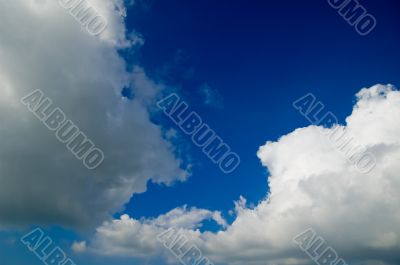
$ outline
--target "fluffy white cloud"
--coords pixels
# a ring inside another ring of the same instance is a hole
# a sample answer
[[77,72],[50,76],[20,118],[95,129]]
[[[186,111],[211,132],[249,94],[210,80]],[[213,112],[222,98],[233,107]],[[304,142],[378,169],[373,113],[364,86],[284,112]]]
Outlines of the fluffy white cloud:
[[[97,228],[96,234],[91,243],[90,251],[93,251],[103,255],[120,255],[145,258],[153,257],[157,255],[165,254],[166,250],[161,247],[160,243],[156,239],[158,235],[172,227],[180,230],[185,235],[192,240],[198,238],[201,234],[198,229],[202,226],[202,222],[206,220],[213,220],[222,227],[226,227],[226,221],[222,218],[221,213],[217,211],[213,212],[206,210],[194,208],[188,209],[186,206],[174,209],[169,212],[154,219],[146,219],[136,220],[126,215],[122,215],[120,219],[117,219],[110,222],[105,222],[101,227]],[[164,255],[168,260],[168,255]]]
[[[364,88],[357,95],[357,103],[343,128],[353,137],[355,142],[376,156],[377,161],[376,168],[364,175],[336,149],[335,145],[329,142],[325,134],[331,133],[333,129],[314,126],[298,129],[274,142],[268,142],[259,149],[258,156],[264,166],[268,167],[270,173],[269,180],[270,191],[265,200],[254,208],[247,208],[243,197],[236,205],[237,218],[227,229],[214,233],[207,232],[201,233],[186,226],[185,230],[189,238],[216,264],[278,265],[291,264],[310,264],[314,263],[291,241],[293,237],[310,227],[314,229],[326,240],[326,244],[336,249],[340,257],[344,258],[348,264],[397,264],[400,259],[400,162],[400,122],[400,93],[391,86],[376,85],[370,88]],[[123,225],[121,230],[115,225],[109,233],[110,224],[104,225],[98,229],[95,242],[103,242],[102,249],[110,250],[107,254],[122,254],[113,250],[124,246],[124,253],[134,253],[139,252],[156,253],[163,247],[156,241],[156,232],[145,233],[161,227],[145,221],[129,219],[131,227]],[[127,222],[126,216],[120,220],[114,220],[115,224]],[[167,223],[173,223],[169,217]]]
[[[134,193],[145,192],[148,180],[167,184],[187,178],[187,171],[181,169],[181,161],[174,156],[174,147],[163,139],[161,129],[150,121],[149,107],[163,86],[152,82],[140,67],[135,67],[134,72],[127,72],[125,62],[118,54],[118,50],[131,44],[125,37],[123,0],[94,0],[90,2],[108,22],[108,28],[99,36],[92,36],[55,0],[15,0],[0,2],[0,16],[2,20],[0,27],[0,139],[0,226],[32,224],[57,224],[82,228],[86,226],[102,222],[121,209]],[[55,107],[59,107],[105,154],[105,160],[100,167],[92,171],[85,168],[81,162],[20,102],[20,98],[37,89],[41,89],[47,97],[52,99]],[[131,101],[122,98],[120,93],[123,87],[131,87],[135,98]]]

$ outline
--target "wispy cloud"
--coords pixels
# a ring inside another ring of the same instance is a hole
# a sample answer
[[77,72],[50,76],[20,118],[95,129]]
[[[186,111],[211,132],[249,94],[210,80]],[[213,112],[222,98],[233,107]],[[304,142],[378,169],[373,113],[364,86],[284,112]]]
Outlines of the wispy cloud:
[[208,83],[205,83],[201,85],[198,90],[202,98],[205,105],[221,108],[223,107],[223,98],[219,91],[211,87]]

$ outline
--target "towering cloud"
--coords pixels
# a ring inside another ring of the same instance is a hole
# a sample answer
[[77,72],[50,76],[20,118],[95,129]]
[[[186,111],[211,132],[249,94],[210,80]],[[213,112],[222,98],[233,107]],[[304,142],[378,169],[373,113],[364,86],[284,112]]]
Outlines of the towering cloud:
[[[244,199],[236,203],[237,218],[228,228],[217,233],[203,232],[193,229],[186,228],[187,236],[216,264],[252,264],[256,265],[273,264],[277,265],[294,264],[312,264],[313,262],[293,243],[292,238],[308,228],[312,228],[325,239],[325,244],[334,248],[348,264],[375,264],[396,265],[400,259],[400,213],[399,209],[400,197],[400,163],[400,124],[398,120],[400,113],[400,93],[391,86],[377,85],[370,88],[364,88],[357,95],[357,103],[343,128],[353,137],[355,142],[376,156],[377,162],[376,167],[366,175],[362,173],[336,149],[336,146],[328,141],[326,135],[334,129],[312,126],[298,129],[274,142],[268,142],[259,149],[258,156],[264,166],[268,167],[270,192],[264,200],[254,208],[247,208]],[[102,249],[112,249],[106,242],[111,242],[113,248],[121,247],[125,243],[125,253],[133,254],[137,246],[127,245],[129,238],[118,237],[116,230],[109,234],[110,225],[106,224],[98,229],[95,242],[103,242]],[[147,229],[141,229],[140,232],[166,229],[155,224],[144,223]],[[116,221],[125,230],[130,230],[124,219]],[[148,241],[155,242],[154,235],[149,233],[142,236]],[[153,243],[151,250],[161,249],[162,245]]]

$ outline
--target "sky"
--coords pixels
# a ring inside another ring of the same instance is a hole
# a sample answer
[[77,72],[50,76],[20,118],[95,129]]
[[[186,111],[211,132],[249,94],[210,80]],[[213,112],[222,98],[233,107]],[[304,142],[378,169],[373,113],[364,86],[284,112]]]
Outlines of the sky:
[[[67,265],[137,264],[256,265],[309,265],[314,264],[395,265],[400,263],[400,181],[398,160],[400,156],[400,103],[399,46],[400,4],[394,0],[359,0],[358,4],[376,19],[376,27],[366,35],[359,34],[331,4],[342,1],[243,1],[88,0],[84,3],[98,12],[98,28],[72,11],[75,0],[0,0],[0,108],[0,257],[4,265],[62,264]],[[224,173],[219,162],[215,163],[206,146],[199,147],[171,117],[181,101],[187,105],[185,117],[192,112],[218,136],[241,161],[231,173]],[[61,141],[56,117],[49,118],[56,108],[65,121],[69,119],[98,152],[98,165],[89,169],[90,160],[73,147],[73,142]],[[376,163],[370,171],[364,173],[330,136],[336,130],[348,134],[351,144],[361,147]],[[328,264],[310,256],[310,245],[305,238],[298,244],[292,238],[309,228],[315,232],[312,243],[319,235],[338,257]],[[31,231],[41,231],[53,241],[48,253],[58,245],[66,257],[59,262],[42,260],[35,255],[35,247],[27,248],[38,238],[28,237]],[[176,228],[189,246],[195,246],[202,255],[185,261],[183,252],[180,260],[159,236]],[[310,120],[310,113],[316,116],[331,112],[338,122],[332,127]],[[39,118],[37,112],[46,97],[51,103],[42,113],[48,118]],[[318,114],[312,108],[318,101],[325,106]]]

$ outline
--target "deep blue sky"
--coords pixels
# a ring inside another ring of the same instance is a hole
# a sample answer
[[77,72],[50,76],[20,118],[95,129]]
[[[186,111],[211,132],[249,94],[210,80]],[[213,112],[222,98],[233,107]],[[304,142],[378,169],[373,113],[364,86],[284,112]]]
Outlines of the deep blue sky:
[[[242,160],[240,167],[233,174],[225,175],[186,137],[186,142],[181,142],[181,148],[189,148],[189,153],[196,164],[191,178],[186,182],[168,188],[152,185],[145,194],[135,195],[128,207],[127,212],[135,217],[156,216],[182,204],[215,210],[223,210],[225,215],[241,194],[254,204],[264,197],[267,191],[267,174],[256,156],[257,148],[268,140],[275,140],[297,128],[307,126],[308,122],[292,107],[292,101],[309,92],[313,93],[342,121],[351,112],[355,93],[362,88],[378,83],[390,83],[399,86],[399,35],[400,17],[398,13],[399,2],[393,0],[360,2],[377,20],[377,27],[367,36],[360,36],[325,0],[255,1],[236,0],[230,1],[187,1],[179,0],[167,1],[155,0],[137,6],[128,12],[128,25],[142,34],[146,42],[139,55],[131,60],[140,62],[152,77],[178,89],[179,93],[201,116],[240,156]],[[223,98],[223,108],[214,108],[203,105],[197,89],[204,83],[219,91]],[[164,124],[166,128],[177,128],[167,120]]]

